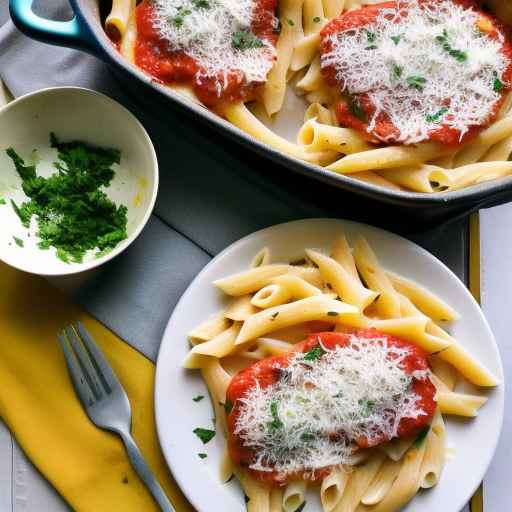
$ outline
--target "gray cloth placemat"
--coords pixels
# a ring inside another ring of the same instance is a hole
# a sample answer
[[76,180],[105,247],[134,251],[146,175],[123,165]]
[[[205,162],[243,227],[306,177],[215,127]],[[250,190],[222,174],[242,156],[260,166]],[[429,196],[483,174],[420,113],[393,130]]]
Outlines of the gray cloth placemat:
[[[189,283],[210,258],[235,240],[256,230],[273,224],[301,218],[331,216],[365,220],[341,192],[278,167],[226,140],[216,133],[151,103],[142,106],[125,94],[123,88],[104,63],[88,55],[31,41],[17,31],[9,21],[0,28],[0,75],[15,97],[47,86],[76,85],[101,91],[123,103],[141,120],[154,142],[160,165],[160,190],[154,214],[140,238],[123,254],[97,271],[83,275],[53,280],[58,286],[73,290],[75,299],[90,312],[129,343],[154,361],[156,357],[163,330],[175,304]],[[457,222],[421,235],[409,236],[435,254],[465,280],[466,221]],[[56,0],[51,2],[37,2],[38,9],[48,16],[65,18],[68,12],[65,0]],[[399,233],[404,231],[400,223],[386,219],[386,210],[383,206],[383,212],[378,211],[379,224]],[[0,25],[8,19],[5,2],[0,8]]]

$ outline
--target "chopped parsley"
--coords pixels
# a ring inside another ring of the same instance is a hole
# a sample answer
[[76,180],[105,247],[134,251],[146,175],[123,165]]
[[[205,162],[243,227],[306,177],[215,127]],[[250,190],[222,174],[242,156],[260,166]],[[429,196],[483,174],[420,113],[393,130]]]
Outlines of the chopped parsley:
[[198,402],[204,399],[204,396],[202,395],[197,395],[197,396],[192,398],[192,399],[194,402]]
[[504,84],[497,75],[497,73],[495,73],[495,77],[493,83],[493,88],[494,92],[500,92],[504,89],[505,85]]
[[436,36],[436,41],[442,46],[443,50],[458,61],[463,62],[467,61],[468,57],[467,53],[463,51],[453,48],[448,41],[449,37],[448,33],[445,28],[442,35]]
[[372,43],[367,47],[364,49],[369,50],[374,50],[378,48],[376,44],[373,43],[375,43],[377,38],[377,34],[366,29],[364,29],[367,39],[368,43]]
[[320,347],[314,347],[305,354],[304,359],[306,361],[314,361],[320,359],[320,357],[326,352]]
[[416,438],[413,444],[413,447],[418,448],[420,447],[425,440],[430,430],[430,426],[425,426]]
[[53,133],[50,135],[51,147],[58,150],[58,161],[53,164],[58,171],[47,178],[36,175],[36,165],[26,165],[23,159],[10,147],[6,152],[11,159],[22,181],[22,187],[29,200],[19,205],[11,200],[12,206],[24,226],[28,229],[33,215],[37,218],[37,235],[39,239],[38,246],[42,249],[55,248],[60,259],[66,262],[81,262],[86,252],[90,250],[97,250],[96,257],[106,253],[127,237],[127,207],[122,205],[118,206],[110,200],[102,189],[109,186],[114,176],[113,164],[120,164],[120,152],[115,149],[105,149],[91,146],[79,141],[61,143]]
[[368,400],[359,400],[358,403],[361,407],[361,413],[362,417],[366,418],[369,417],[375,405],[376,404],[372,401]]
[[400,43],[401,37],[401,36],[397,35],[399,36],[392,36],[390,37],[393,42],[394,42],[396,46],[397,45]]
[[313,18],[313,22],[318,23],[321,21],[321,18],[317,16]]
[[203,459],[207,458],[207,454],[205,453],[198,453],[198,456],[202,459]]
[[241,30],[233,33],[231,43],[232,47],[239,50],[245,50],[259,48],[263,47],[264,44],[262,40],[257,37],[256,35],[249,31]]
[[270,403],[270,410],[273,420],[269,423],[269,427],[272,429],[278,429],[283,427],[284,425],[280,418],[279,419],[278,410],[278,403],[274,401]]
[[198,427],[199,428],[194,429],[193,432],[203,443],[203,444],[207,444],[215,436],[215,432],[214,430],[206,429]]
[[6,205],[6,200],[2,198],[0,198],[0,205]]
[[439,111],[432,115],[427,115],[425,120],[429,123],[433,123],[439,121],[449,110],[448,108],[444,107],[439,110]]
[[403,68],[397,65],[394,65],[393,68],[393,74],[394,78],[398,79],[401,78],[403,72]]
[[304,509],[306,505],[306,501],[305,501],[299,505],[299,507],[293,512],[302,512]]
[[209,0],[192,0],[192,2],[196,8],[200,8],[209,9],[211,6],[209,2]]
[[315,435],[310,432],[304,432],[300,437],[301,440],[306,442],[311,441],[315,439]]
[[232,401],[228,400],[227,399],[224,405],[225,412],[229,415],[231,413],[233,406],[233,405]]
[[286,22],[287,22],[289,26],[293,26],[295,25],[294,21],[288,18],[286,18]]
[[182,6],[181,6],[177,9],[177,13],[171,20],[175,27],[180,28],[183,26],[185,19],[186,16],[190,15],[192,11],[188,9],[186,9]]
[[279,314],[279,312],[276,312],[272,314],[271,317],[272,320],[276,320],[275,319]]
[[353,96],[349,96],[348,101],[348,106],[350,113],[356,117],[358,119],[363,122],[367,122],[367,117],[366,113],[361,106],[358,100]]
[[24,247],[24,243],[23,240],[15,236],[13,236],[13,239],[18,247]]
[[327,311],[327,316],[338,316],[339,314],[338,312],[334,311],[329,311],[328,313]]
[[410,75],[406,80],[409,85],[410,86],[422,92],[427,81],[424,77],[414,75]]

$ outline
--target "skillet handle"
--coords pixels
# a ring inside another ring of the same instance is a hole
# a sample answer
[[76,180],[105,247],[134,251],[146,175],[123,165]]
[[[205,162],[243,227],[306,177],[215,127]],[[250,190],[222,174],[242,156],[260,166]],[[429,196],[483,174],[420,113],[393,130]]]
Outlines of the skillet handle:
[[35,14],[32,9],[33,0],[10,0],[9,4],[11,19],[19,30],[29,37],[46,43],[73,48],[88,52],[98,56],[101,54],[101,49],[87,27],[78,19],[76,15],[69,21],[56,21],[43,18]]

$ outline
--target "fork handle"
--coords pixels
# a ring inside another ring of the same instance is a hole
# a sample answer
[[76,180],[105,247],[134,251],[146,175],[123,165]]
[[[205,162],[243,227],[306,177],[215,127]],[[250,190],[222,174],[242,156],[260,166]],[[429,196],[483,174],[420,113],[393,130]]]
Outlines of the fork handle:
[[144,459],[139,449],[131,435],[125,432],[118,432],[120,435],[126,448],[129,459],[133,468],[148,488],[163,512],[176,512],[153,473]]

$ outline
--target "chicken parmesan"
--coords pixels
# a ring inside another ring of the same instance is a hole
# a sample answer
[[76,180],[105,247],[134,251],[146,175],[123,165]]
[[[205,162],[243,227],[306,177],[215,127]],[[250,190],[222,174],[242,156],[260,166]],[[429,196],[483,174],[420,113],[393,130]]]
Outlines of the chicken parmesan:
[[227,390],[226,401],[229,405],[228,423],[230,455],[235,462],[247,468],[258,478],[281,485],[298,478],[315,481],[324,478],[333,466],[353,464],[354,456],[360,449],[374,447],[393,439],[417,436],[432,420],[436,406],[434,399],[435,389],[429,378],[430,371],[425,353],[415,345],[372,329],[364,329],[346,333],[325,332],[313,334],[290,354],[263,359],[234,376]]
[[336,106],[336,114],[340,124],[362,132],[373,142],[413,144],[429,140],[451,145],[458,145],[472,138],[495,119],[506,95],[510,90],[512,75],[512,47],[503,26],[493,17],[479,9],[474,0],[398,0],[364,7],[343,13],[325,26],[321,33],[321,63],[324,79],[344,97]]
[[204,104],[215,108],[219,103],[251,99],[257,86],[264,83],[276,57],[275,44],[278,33],[278,22],[275,16],[276,0],[143,0],[136,8],[137,36],[134,51],[134,60],[138,66],[156,79],[167,84],[188,84]]

